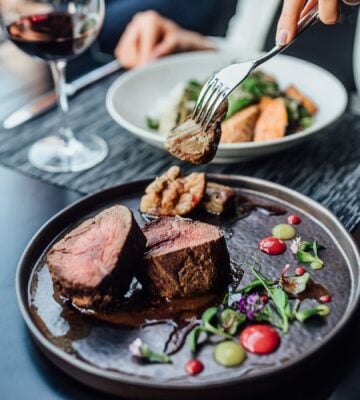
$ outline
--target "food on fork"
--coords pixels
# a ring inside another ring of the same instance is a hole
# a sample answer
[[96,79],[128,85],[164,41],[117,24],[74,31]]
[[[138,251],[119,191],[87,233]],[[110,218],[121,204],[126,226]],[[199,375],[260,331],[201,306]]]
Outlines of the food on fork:
[[177,166],[172,166],[169,170],[159,177],[156,178],[145,190],[145,194],[142,196],[140,204],[140,212],[157,216],[183,216],[188,214],[196,208],[200,203],[204,196],[206,187],[206,177],[204,173],[193,173],[185,177],[181,177],[181,169]]
[[116,205],[101,212],[94,217],[88,219],[67,234],[51,248],[47,255],[47,261],[51,275],[61,295],[71,300],[74,305],[84,308],[101,308],[111,303],[114,298],[123,295],[128,289],[131,281],[143,261],[143,254],[145,250],[146,239],[136,222],[130,209],[121,205]]
[[229,278],[230,270],[229,255],[224,237],[219,228],[205,223],[177,217],[165,217],[154,221],[144,227],[143,231],[147,240],[147,252],[145,256],[146,265],[139,274],[139,279],[143,285],[159,296],[166,298],[193,296],[206,293],[224,286]]
[[181,160],[190,162],[193,164],[204,164],[210,162],[213,158],[215,156],[221,135],[221,123],[226,114],[228,105],[227,100],[221,104],[212,121],[208,124],[195,121],[191,116],[183,123],[178,126],[171,132],[167,138],[165,145],[170,153]]

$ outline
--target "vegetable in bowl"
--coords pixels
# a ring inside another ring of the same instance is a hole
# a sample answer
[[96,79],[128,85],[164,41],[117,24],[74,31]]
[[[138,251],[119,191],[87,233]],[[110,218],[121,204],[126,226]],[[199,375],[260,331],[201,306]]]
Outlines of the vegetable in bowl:
[[[221,143],[234,143],[254,141],[263,141],[276,139],[302,131],[312,125],[314,116],[317,112],[317,108],[314,102],[293,85],[282,90],[275,78],[261,71],[255,71],[248,78],[235,89],[228,99],[228,109],[225,119],[222,124],[222,132]],[[189,117],[194,107],[201,90],[203,83],[194,79],[176,85],[166,98],[159,99],[152,113],[148,115],[146,120],[148,128],[156,131],[167,137],[171,131]]]

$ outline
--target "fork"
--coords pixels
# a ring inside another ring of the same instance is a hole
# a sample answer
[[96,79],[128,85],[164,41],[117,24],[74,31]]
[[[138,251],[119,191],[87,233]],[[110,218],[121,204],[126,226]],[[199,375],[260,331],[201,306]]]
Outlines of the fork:
[[298,22],[298,27],[296,35],[292,41],[286,45],[276,45],[268,52],[254,59],[239,63],[232,64],[222,69],[214,75],[210,77],[201,90],[191,117],[196,122],[205,130],[208,128],[217,110],[223,102],[239,84],[245,80],[254,69],[284,50],[294,42],[296,38],[308,28],[318,21],[319,14],[317,4]]

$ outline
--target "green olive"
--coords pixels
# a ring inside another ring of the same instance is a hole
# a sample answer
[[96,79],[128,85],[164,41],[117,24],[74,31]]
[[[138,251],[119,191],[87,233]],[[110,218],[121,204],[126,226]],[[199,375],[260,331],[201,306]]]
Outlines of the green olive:
[[232,341],[224,341],[217,345],[214,350],[214,358],[217,363],[226,367],[233,367],[241,364],[246,358],[246,353],[242,346]]
[[294,227],[288,224],[279,224],[275,226],[274,226],[272,230],[272,234],[273,236],[283,240],[288,240],[294,238],[296,235],[296,231]]

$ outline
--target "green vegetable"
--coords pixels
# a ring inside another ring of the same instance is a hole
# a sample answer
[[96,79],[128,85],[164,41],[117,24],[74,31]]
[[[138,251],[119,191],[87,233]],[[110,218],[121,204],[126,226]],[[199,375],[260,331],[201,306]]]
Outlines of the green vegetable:
[[313,308],[306,309],[299,311],[298,310],[300,305],[300,301],[298,300],[297,300],[294,306],[294,308],[293,312],[295,317],[298,321],[302,323],[306,321],[308,319],[314,316],[319,316],[323,317],[328,315],[331,312],[330,307],[324,304],[321,304]]
[[195,327],[189,334],[187,338],[187,343],[190,349],[193,354],[196,354],[197,350],[198,343],[199,337],[202,331],[203,331],[201,327]]
[[144,344],[141,345],[140,350],[142,358],[150,362],[161,363],[172,363],[172,362],[171,358],[164,353],[157,353],[151,350],[148,345],[144,343]]
[[215,361],[219,364],[226,367],[234,367],[239,365],[245,361],[246,357],[246,353],[242,346],[232,341],[224,341],[216,346],[213,353]]
[[189,334],[187,338],[187,343],[191,350],[194,355],[196,354],[198,345],[198,341],[201,333],[212,334],[220,336],[228,339],[232,339],[232,335],[226,332],[222,326],[216,326],[212,321],[217,320],[218,308],[216,307],[211,307],[206,310],[203,314],[201,318],[202,322],[201,326],[195,327]]
[[288,293],[294,295],[296,295],[305,291],[306,289],[307,284],[310,278],[310,274],[307,272],[300,276],[286,276],[282,274],[280,281],[282,288]]
[[296,253],[296,257],[299,262],[304,263],[310,264],[311,268],[315,269],[319,269],[323,268],[324,264],[323,260],[318,257],[318,250],[326,248],[315,241],[311,242],[301,241],[298,247],[299,247]]
[[223,329],[231,335],[235,335],[237,331],[239,326],[246,320],[246,316],[245,315],[228,308],[228,309],[223,310],[220,316],[220,324]]
[[280,95],[279,87],[276,81],[275,81],[259,70],[258,72],[253,73],[240,85],[242,90],[258,98],[262,96],[266,96],[275,97]]
[[226,118],[227,119],[231,117],[238,112],[247,107],[256,101],[257,100],[251,97],[244,97],[235,99],[230,96]]
[[[254,275],[260,280],[269,297],[272,299],[276,307],[276,310],[281,319],[280,326],[284,333],[287,333],[289,326],[287,310],[288,304],[288,297],[286,293],[283,289],[270,287],[265,281],[262,276],[255,268],[253,265],[249,264],[249,266]],[[279,327],[279,322],[274,319],[273,321],[267,321]]]
[[304,129],[308,128],[309,127],[313,124],[313,118],[311,117],[302,117],[304,118],[300,118],[299,123],[300,126]]
[[159,120],[156,119],[148,116],[146,118],[146,123],[148,128],[155,130],[159,129]]
[[279,224],[275,226],[274,226],[272,230],[272,234],[273,236],[283,240],[288,240],[293,238],[296,236],[296,232],[295,228],[288,224]]
[[195,101],[198,99],[200,92],[202,88],[202,84],[199,81],[195,80],[189,80],[187,84],[184,95],[185,101]]

